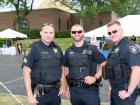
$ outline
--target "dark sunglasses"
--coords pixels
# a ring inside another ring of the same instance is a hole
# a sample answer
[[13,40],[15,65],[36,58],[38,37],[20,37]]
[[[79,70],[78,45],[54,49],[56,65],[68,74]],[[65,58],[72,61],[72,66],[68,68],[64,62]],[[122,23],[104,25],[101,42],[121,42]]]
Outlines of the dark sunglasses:
[[108,32],[108,35],[111,35],[113,33],[114,34],[118,32],[118,30],[113,30],[112,32]]
[[72,34],[76,34],[76,33],[80,34],[84,31],[81,30],[79,31],[71,31]]

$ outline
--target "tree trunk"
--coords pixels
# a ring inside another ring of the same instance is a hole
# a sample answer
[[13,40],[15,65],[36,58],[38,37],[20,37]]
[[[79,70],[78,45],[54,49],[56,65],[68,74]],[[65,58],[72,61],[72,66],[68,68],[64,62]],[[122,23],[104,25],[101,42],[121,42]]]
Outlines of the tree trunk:
[[80,25],[83,26],[83,18],[80,18]]

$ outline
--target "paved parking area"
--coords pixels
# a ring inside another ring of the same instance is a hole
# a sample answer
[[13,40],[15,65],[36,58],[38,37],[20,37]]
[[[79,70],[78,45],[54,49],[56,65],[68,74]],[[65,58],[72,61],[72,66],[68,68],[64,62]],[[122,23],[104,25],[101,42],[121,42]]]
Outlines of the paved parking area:
[[[23,84],[22,73],[21,65],[22,63],[22,59],[23,57],[19,55],[13,56],[9,56],[5,55],[7,56],[0,55],[0,82],[6,83],[5,84],[12,93],[18,95],[26,95],[25,89]],[[101,96],[101,100],[103,103],[107,103],[108,102],[107,95],[107,81],[103,81],[103,87],[101,87],[100,96]],[[0,92],[6,92],[4,88],[1,85],[0,88]],[[140,96],[137,101],[137,105],[140,105]]]
[[[9,55],[4,56],[0,55],[0,81],[4,83],[12,93],[19,95],[25,95],[25,89],[23,83],[23,79],[21,79],[22,77],[22,71],[21,66],[22,60],[22,56],[17,55],[15,56],[7,56]],[[0,87],[0,92],[3,91],[4,91],[4,89],[1,85]]]

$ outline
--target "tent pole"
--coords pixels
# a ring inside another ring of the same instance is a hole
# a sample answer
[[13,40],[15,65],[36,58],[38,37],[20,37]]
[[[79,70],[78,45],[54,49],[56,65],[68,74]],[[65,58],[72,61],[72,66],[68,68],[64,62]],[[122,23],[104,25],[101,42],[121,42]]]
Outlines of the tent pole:
[[13,46],[13,42],[11,37],[11,46]]
[[7,42],[7,37],[6,40],[6,44],[8,47]]

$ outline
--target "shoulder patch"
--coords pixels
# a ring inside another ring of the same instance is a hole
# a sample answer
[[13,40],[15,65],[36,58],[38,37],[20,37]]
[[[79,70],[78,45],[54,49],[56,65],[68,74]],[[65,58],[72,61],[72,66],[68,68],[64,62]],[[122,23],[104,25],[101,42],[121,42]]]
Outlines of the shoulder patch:
[[31,48],[27,48],[25,54],[25,56],[29,55],[31,51]]
[[129,46],[129,49],[132,54],[137,54],[138,52],[138,50],[136,46]]
[[27,63],[27,59],[25,57],[23,60],[24,63]]
[[53,48],[54,53],[58,53],[58,50],[55,48]]

